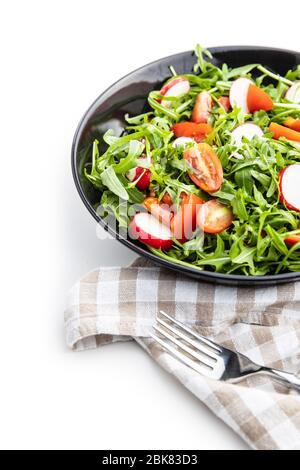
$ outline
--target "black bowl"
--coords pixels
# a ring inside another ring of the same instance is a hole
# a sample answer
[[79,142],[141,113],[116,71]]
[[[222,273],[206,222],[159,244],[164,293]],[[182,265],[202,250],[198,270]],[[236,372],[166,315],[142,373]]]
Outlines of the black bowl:
[[[160,84],[170,76],[169,66],[173,65],[178,74],[191,73],[195,60],[192,50],[160,59],[142,67],[122,78],[101,94],[89,108],[80,122],[74,137],[72,149],[72,168],[74,180],[78,191],[85,205],[92,215],[105,229],[122,243],[137,253],[163,266],[205,281],[234,285],[258,285],[262,286],[294,281],[300,279],[300,272],[261,276],[250,276],[223,274],[206,271],[200,271],[196,268],[183,266],[164,260],[149,252],[147,248],[135,241],[121,237],[116,231],[98,216],[93,205],[100,200],[99,194],[83,175],[83,170],[86,164],[90,162],[91,154],[81,150],[96,137],[104,133],[110,128],[114,129],[116,135],[120,135],[124,129],[124,116],[127,112],[131,115],[143,113],[147,108],[147,94],[154,89],[159,89]],[[300,63],[300,53],[287,50],[250,46],[224,46],[210,49],[214,57],[213,62],[220,65],[225,62],[233,68],[251,63],[261,63],[278,73],[285,74],[287,70],[292,69]]]

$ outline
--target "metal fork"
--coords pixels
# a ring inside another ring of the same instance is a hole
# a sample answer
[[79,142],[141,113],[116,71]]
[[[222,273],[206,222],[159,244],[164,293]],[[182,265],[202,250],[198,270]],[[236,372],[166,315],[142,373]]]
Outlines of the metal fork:
[[157,334],[151,334],[152,338],[166,350],[183,363],[201,374],[209,378],[222,381],[227,381],[231,383],[237,383],[245,378],[255,374],[265,374],[284,383],[290,387],[300,391],[300,379],[293,374],[261,366],[253,362],[245,356],[218,345],[212,341],[206,338],[164,312],[160,310],[160,316],[156,316],[157,324],[153,327]]

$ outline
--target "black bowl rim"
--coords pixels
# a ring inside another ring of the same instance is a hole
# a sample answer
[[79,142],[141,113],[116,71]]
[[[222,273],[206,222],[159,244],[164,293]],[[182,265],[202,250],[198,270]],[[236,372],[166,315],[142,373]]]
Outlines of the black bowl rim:
[[[169,59],[171,66],[173,57],[180,55],[193,54],[192,50],[166,56],[146,64],[132,71],[120,78],[103,91],[92,103],[82,117],[77,127],[73,138],[71,152],[71,163],[72,173],[75,185],[81,199],[88,210],[93,217],[107,232],[124,245],[138,254],[152,260],[154,263],[159,264],[167,268],[187,274],[187,275],[205,279],[210,282],[215,282],[245,285],[258,284],[274,284],[282,282],[287,282],[296,280],[300,278],[300,272],[291,272],[273,275],[253,276],[220,273],[207,271],[198,269],[192,266],[188,267],[175,262],[168,261],[155,255],[128,239],[122,237],[106,223],[98,215],[84,194],[77,170],[76,159],[80,134],[84,129],[86,123],[93,112],[95,106],[110,89],[124,79],[138,71],[160,62],[160,61]],[[241,46],[235,45],[230,45],[226,46],[207,47],[212,54],[220,52],[240,51],[253,50],[268,51],[291,54],[298,54],[300,52],[286,49],[251,45],[245,45]]]

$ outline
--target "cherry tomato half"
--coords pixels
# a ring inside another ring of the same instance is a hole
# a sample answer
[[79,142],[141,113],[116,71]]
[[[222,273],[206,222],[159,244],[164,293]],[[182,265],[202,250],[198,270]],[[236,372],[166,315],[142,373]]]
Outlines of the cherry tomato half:
[[197,215],[197,224],[205,233],[214,234],[220,233],[228,228],[232,224],[233,220],[233,214],[230,208],[226,206],[217,200],[210,200],[200,206]]
[[184,158],[189,164],[193,171],[189,173],[189,176],[194,183],[196,185],[206,192],[215,192],[219,190],[223,181],[223,173],[222,166],[218,157],[209,144],[201,143],[184,151]]

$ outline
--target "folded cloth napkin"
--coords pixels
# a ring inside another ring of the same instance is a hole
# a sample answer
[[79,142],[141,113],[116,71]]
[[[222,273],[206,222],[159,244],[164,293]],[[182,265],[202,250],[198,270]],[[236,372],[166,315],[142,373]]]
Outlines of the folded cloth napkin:
[[100,268],[86,275],[71,289],[65,313],[65,323],[67,343],[73,350],[82,350],[117,341],[135,340],[164,368],[172,374],[254,449],[261,450],[300,450],[300,394],[264,375],[253,376],[238,384],[234,384],[207,379],[175,359],[148,337],[157,313],[161,309],[218,343],[244,354],[259,364],[300,375],[300,282],[264,288],[230,287],[195,281],[171,271],[158,267],[138,258],[136,263],[127,268]]

